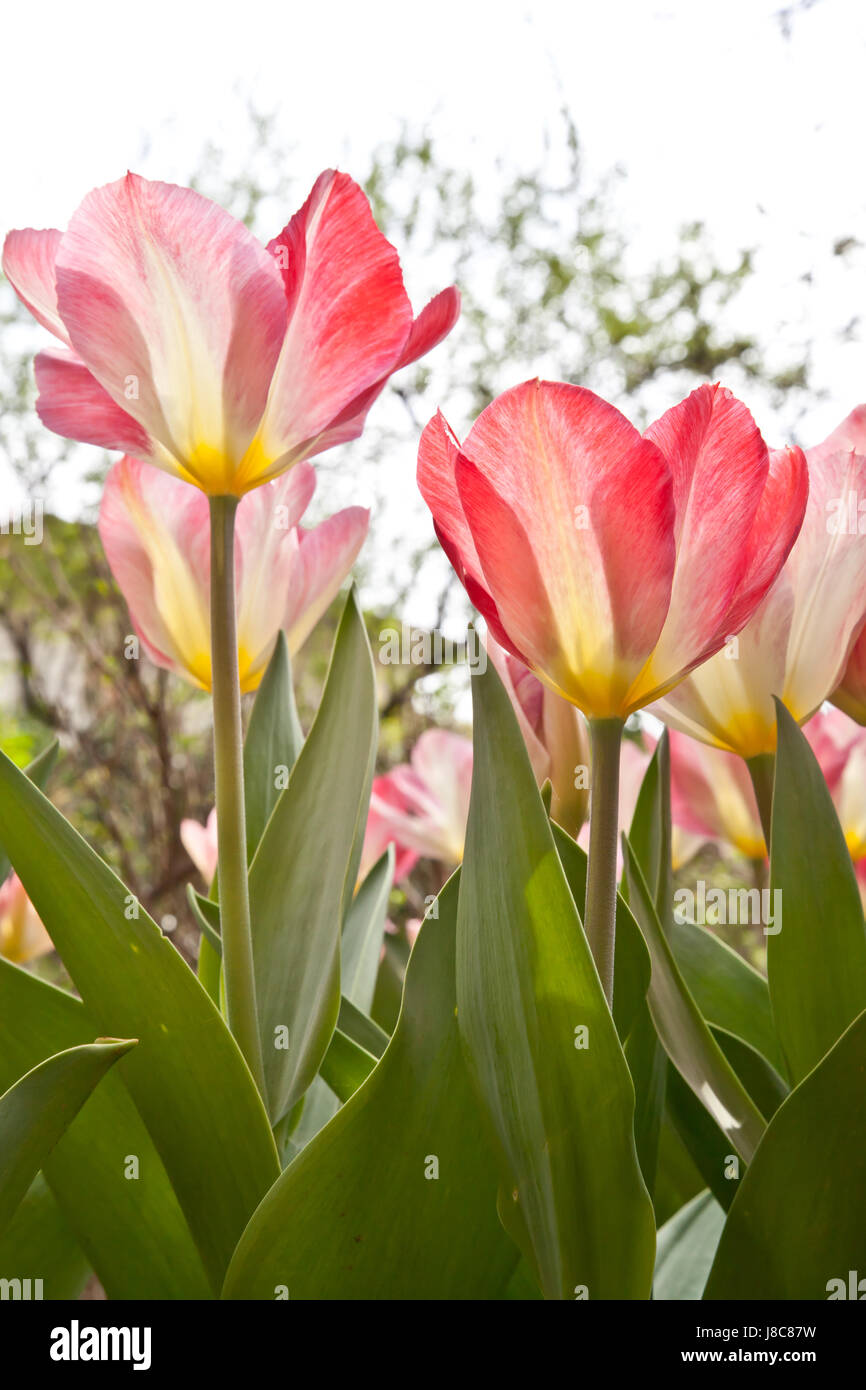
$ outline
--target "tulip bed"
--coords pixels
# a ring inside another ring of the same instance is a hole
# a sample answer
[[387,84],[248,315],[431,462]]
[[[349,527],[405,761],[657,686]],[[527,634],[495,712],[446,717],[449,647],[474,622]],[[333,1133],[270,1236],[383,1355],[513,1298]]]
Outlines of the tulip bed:
[[[351,507],[308,531],[299,524],[316,483],[311,457],[357,436],[390,375],[440,343],[458,322],[458,292],[446,289],[414,320],[396,259],[353,181],[330,171],[268,248],[200,194],[131,177],[87,196],[66,232],[12,232],[3,267],[21,299],[62,344],[36,358],[40,418],[60,435],[123,452],[106,480],[99,530],[145,657],[213,693],[216,816],[207,828],[188,823],[184,838],[210,886],[188,898],[202,937],[196,970],[45,794],[56,745],[23,771],[0,756],[0,846],[76,992],[0,957],[0,1278],[41,1278],[46,1299],[73,1296],[93,1270],[110,1299],[818,1299],[857,1297],[866,1268],[866,934],[857,865],[865,858],[866,546],[858,511],[866,473],[866,408],[860,407],[818,448],[769,450],[746,407],[721,386],[702,385],[641,435],[617,409],[578,386],[529,380],[494,400],[461,443],[439,414],[420,435],[417,478],[440,542],[488,632],[472,671],[473,742],[430,731],[409,767],[379,779],[376,663],[354,588],[344,599],[321,701],[305,737],[294,704],[291,658],[337,594],[367,534],[367,512]],[[392,1032],[372,1016],[390,892],[422,853],[455,867],[417,929]],[[733,845],[755,878],[713,899],[690,869],[689,835]],[[717,932],[720,905],[754,948],[750,960]],[[649,708],[668,728],[650,748],[640,712]]]

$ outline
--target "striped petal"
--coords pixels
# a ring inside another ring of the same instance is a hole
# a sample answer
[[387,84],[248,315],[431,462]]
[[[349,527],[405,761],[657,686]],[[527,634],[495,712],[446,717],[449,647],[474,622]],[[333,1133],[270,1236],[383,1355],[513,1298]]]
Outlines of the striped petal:
[[412,329],[412,310],[404,288],[397,253],[376,226],[367,198],[349,176],[330,170],[320,176],[304,206],[268,248],[282,271],[290,321],[273,379],[267,411],[256,445],[245,462],[246,478],[261,481],[285,465],[285,459],[316,452],[316,440],[360,396],[397,367]]
[[202,489],[212,493],[237,491],[237,470],[260,421],[286,327],[286,298],[276,265],[246,228],[215,204],[191,190],[130,176],[90,193],[74,215],[57,254],[57,304],[74,349],[112,399],[137,421]]
[[60,230],[12,230],[5,239],[2,261],[3,271],[18,296],[40,324],[68,345],[69,337],[58,310],[56,284],[56,259],[62,236]]

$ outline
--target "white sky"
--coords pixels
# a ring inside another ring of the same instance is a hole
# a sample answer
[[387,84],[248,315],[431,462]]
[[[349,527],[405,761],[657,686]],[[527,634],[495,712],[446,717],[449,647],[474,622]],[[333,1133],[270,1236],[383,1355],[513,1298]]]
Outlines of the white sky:
[[[303,189],[330,163],[363,175],[373,146],[397,134],[404,121],[429,128],[444,159],[467,163],[478,174],[496,158],[531,162],[564,100],[576,119],[588,166],[599,173],[620,162],[628,172],[620,199],[627,222],[649,257],[659,252],[685,220],[705,220],[722,255],[753,243],[765,248],[750,293],[771,342],[781,314],[808,327],[815,346],[815,378],[829,395],[808,414],[805,443],[819,439],[866,393],[866,349],[862,332],[842,349],[832,341],[832,328],[866,309],[866,259],[832,257],[833,240],[845,234],[866,243],[864,174],[866,7],[861,0],[824,0],[794,16],[792,38],[783,40],[776,16],[784,0],[518,0],[373,0],[314,4],[180,0],[44,0],[38,5],[6,7],[0,106],[0,227],[64,225],[83,193],[132,167],[150,177],[185,180],[210,139],[226,150],[237,149],[245,101],[279,113],[279,130]],[[801,272],[813,259],[819,274],[809,287]],[[411,292],[414,268],[403,259]]]

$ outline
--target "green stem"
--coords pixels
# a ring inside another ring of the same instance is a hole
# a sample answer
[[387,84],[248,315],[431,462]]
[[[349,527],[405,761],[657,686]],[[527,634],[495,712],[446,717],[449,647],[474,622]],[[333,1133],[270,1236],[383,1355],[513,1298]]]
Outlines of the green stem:
[[768,854],[771,846],[771,820],[775,764],[775,755],[771,753],[761,753],[745,761],[751,777]]
[[614,979],[617,845],[620,748],[624,724],[621,719],[590,719],[591,754],[590,840],[585,911],[585,929],[608,1003],[612,1006]]
[[261,1092],[264,1096],[264,1068],[258,1026],[247,875],[241,708],[235,602],[234,531],[238,499],[229,495],[210,498],[211,542],[211,644],[220,917],[227,1020]]

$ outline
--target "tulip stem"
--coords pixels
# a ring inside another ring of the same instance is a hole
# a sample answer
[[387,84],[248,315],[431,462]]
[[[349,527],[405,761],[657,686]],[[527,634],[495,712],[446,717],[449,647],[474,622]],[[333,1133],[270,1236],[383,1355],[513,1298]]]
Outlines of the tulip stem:
[[218,848],[218,875],[223,968],[227,1022],[264,1097],[264,1067],[258,1025],[247,875],[241,708],[236,619],[234,538],[237,497],[217,496],[210,498],[211,542],[211,642],[215,775]]
[[775,756],[771,753],[762,753],[745,760],[753,785],[768,855],[771,847],[771,820],[775,766]]
[[624,723],[619,718],[590,719],[591,756],[590,836],[585,911],[585,929],[608,1004],[613,1005],[614,969],[620,748]]

